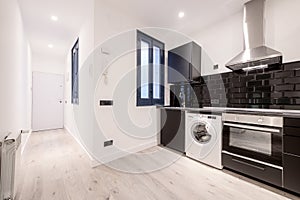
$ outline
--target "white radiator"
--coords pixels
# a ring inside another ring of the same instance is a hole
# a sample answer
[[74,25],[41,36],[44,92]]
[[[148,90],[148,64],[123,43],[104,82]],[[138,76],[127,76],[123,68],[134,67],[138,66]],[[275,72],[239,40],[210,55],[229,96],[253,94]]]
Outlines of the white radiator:
[[17,179],[19,176],[18,174],[20,166],[20,158],[21,148],[19,148],[21,143],[21,134],[19,133],[11,133],[6,135],[2,135],[0,138],[0,145],[1,143],[0,152],[0,200],[13,200],[15,197],[16,193]]

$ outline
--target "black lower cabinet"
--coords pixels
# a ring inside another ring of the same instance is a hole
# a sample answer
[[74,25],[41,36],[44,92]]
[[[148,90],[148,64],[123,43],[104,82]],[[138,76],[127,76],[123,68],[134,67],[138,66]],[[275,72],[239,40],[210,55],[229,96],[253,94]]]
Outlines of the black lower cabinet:
[[284,170],[284,188],[300,194],[300,156],[299,156],[284,154],[283,158]]
[[282,170],[268,166],[258,163],[241,158],[223,153],[222,156],[222,162],[225,167],[235,171],[249,176],[272,184],[277,186],[282,187]]
[[180,152],[183,153],[185,152],[185,112],[180,110],[165,109],[161,109],[161,144],[165,146]]
[[293,192],[300,194],[300,139],[300,118],[285,118],[284,121],[284,126],[283,149],[283,184],[284,188]]

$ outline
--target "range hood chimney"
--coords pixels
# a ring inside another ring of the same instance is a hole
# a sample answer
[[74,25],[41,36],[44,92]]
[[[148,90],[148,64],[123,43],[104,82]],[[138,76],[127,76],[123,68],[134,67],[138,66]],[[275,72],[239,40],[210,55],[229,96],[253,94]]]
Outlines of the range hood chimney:
[[264,18],[265,0],[254,0],[247,2],[244,6],[244,17],[243,21],[244,41],[244,51],[239,54],[226,64],[226,67],[234,71],[240,70],[249,71],[261,68],[265,68],[269,65],[282,63],[282,54],[279,52],[265,46],[264,29]]

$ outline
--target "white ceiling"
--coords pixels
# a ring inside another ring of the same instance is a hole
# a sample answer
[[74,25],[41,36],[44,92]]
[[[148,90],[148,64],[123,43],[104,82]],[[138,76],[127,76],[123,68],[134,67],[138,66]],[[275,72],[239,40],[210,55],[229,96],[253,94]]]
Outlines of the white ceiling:
[[[185,33],[193,33],[194,31],[198,31],[225,18],[237,13],[241,11],[244,4],[250,0],[179,0],[153,0],[149,1],[143,0],[102,0],[123,12],[131,15],[134,17],[138,18],[145,23],[145,25],[153,27],[158,27],[169,28],[184,32]],[[181,10],[185,13],[185,17],[181,19],[178,18],[178,14]]]
[[[19,2],[23,18],[25,29],[33,54],[33,60],[35,60],[35,56],[40,56],[54,60],[64,62],[68,53],[70,52],[70,48],[76,39],[85,15],[85,8],[86,0],[19,0]],[[51,20],[52,15],[59,17],[57,22]],[[49,49],[48,44],[53,44],[53,48]]]
[[[86,0],[19,0],[20,5],[28,38],[33,52],[33,56],[46,55],[50,58],[64,61],[74,41],[78,34],[86,12],[85,9]],[[117,10],[137,18],[147,26],[169,28],[181,31],[185,33],[191,33],[202,29],[227,17],[241,11],[243,4],[249,0],[163,0],[153,0],[149,1],[143,0],[95,0],[104,2]],[[177,18],[179,10],[185,12],[185,17],[182,19]],[[59,18],[56,23],[50,19],[53,14]],[[55,46],[51,49],[47,47],[50,43]]]

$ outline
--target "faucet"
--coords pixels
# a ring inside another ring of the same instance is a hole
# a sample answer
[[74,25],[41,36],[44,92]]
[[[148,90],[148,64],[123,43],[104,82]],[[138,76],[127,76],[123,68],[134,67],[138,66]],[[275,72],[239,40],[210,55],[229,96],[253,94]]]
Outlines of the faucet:
[[179,94],[180,101],[181,107],[185,107],[185,95],[182,89]]

